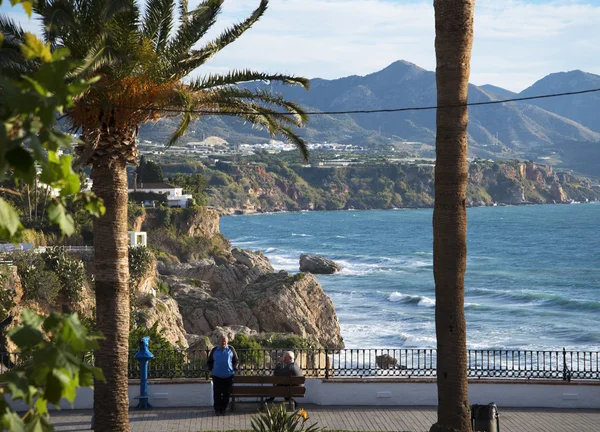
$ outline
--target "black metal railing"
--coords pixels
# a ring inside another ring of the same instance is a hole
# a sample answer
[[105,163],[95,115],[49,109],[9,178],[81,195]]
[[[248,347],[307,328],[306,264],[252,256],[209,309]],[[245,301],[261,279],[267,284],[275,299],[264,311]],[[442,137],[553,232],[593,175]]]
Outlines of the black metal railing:
[[[415,378],[422,377],[436,377],[436,349],[294,349],[296,362],[302,369],[306,377],[335,378],[354,377],[358,378],[393,377]],[[578,351],[563,351],[501,350],[468,350],[467,354],[468,376],[474,378],[555,379],[567,380],[576,379],[588,380],[600,379],[600,352]],[[206,363],[209,350],[155,351],[155,358],[150,361],[149,374],[150,378],[172,378],[176,377],[199,378],[209,378]],[[239,364],[237,373],[241,375],[270,375],[285,350],[280,349],[252,350],[237,349]],[[131,354],[130,377],[137,377],[137,363]]]
[[[391,377],[407,378],[436,377],[436,349],[293,349],[296,362],[302,369],[306,377],[333,378],[368,378]],[[482,379],[517,379],[600,380],[600,352],[596,351],[563,351],[529,350],[467,350],[468,377]],[[149,363],[149,378],[209,378],[207,367],[208,350],[170,350],[154,351],[154,357]],[[237,374],[244,375],[270,375],[286,349],[238,349],[239,364]],[[0,353],[0,373],[26,361],[18,353]],[[139,365],[132,350],[129,357],[129,378],[139,378]],[[93,354],[88,352],[85,356],[87,361],[93,362]]]

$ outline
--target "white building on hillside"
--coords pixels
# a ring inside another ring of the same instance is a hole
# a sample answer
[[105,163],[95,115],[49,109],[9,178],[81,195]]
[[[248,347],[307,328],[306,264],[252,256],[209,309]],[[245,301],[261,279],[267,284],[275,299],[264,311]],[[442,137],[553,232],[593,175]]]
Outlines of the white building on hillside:
[[192,199],[192,194],[183,194],[183,188],[170,185],[166,183],[140,183],[139,187],[128,189],[129,193],[134,192],[153,193],[166,195],[169,207],[177,207],[186,208],[188,204],[188,201]]

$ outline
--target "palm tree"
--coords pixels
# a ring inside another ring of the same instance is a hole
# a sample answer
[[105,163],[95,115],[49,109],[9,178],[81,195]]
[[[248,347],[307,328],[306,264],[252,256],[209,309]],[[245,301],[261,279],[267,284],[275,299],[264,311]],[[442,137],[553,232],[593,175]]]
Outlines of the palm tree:
[[473,21],[475,0],[434,0],[436,37],[435,41],[436,59],[437,106],[460,106],[455,108],[437,109],[435,187],[435,200],[433,220],[434,242],[434,258],[433,262],[436,291],[437,379],[438,395],[438,422],[432,426],[431,431],[470,431],[466,347],[466,324],[464,312],[464,278],[466,267],[466,188],[468,176],[467,152],[468,148],[467,133],[468,116],[467,101],[471,51],[473,39]]
[[[268,7],[268,0],[263,0],[248,18],[226,30],[215,39],[196,49],[197,44],[215,23],[224,0],[203,0],[195,10],[188,10],[187,0],[146,0],[143,11],[135,0],[38,0],[34,12],[42,20],[45,40],[55,49],[67,48],[74,59],[83,62],[76,74],[84,77],[99,76],[99,81],[78,98],[76,108],[68,113],[73,129],[80,131],[84,145],[78,147],[79,163],[92,166],[93,191],[104,200],[106,214],[94,221],[94,245],[95,249],[97,326],[105,337],[96,355],[97,364],[104,371],[106,383],[96,383],[94,395],[95,428],[99,431],[129,431],[127,381],[129,314],[127,211],[128,185],[126,165],[136,163],[138,155],[136,137],[140,125],[176,113],[162,109],[185,110],[169,144],[181,137],[196,114],[188,111],[201,109],[203,113],[224,112],[265,128],[273,135],[279,134],[295,144],[306,159],[307,153],[305,144],[291,128],[303,126],[308,118],[300,107],[277,96],[263,91],[237,87],[238,83],[260,80],[281,82],[308,88],[308,79],[238,69],[224,75],[208,75],[184,84],[183,79],[240,36],[262,17]],[[10,41],[22,38],[22,31],[9,20],[2,19],[0,28]],[[14,62],[14,56],[0,56],[0,68]],[[19,70],[13,66],[10,71]]]

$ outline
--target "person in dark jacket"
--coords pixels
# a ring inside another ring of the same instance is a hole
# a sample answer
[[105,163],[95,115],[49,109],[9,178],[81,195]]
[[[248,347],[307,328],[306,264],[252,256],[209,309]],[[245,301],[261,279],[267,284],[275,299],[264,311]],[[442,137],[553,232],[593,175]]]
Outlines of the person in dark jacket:
[[[275,376],[284,376],[301,377],[303,376],[303,372],[299,366],[294,361],[295,357],[293,351],[286,351],[283,355],[281,359],[281,363],[277,364],[273,374]],[[269,398],[265,400],[268,402],[272,402],[275,398]],[[291,398],[286,397],[284,401],[290,401]],[[294,406],[298,405],[294,399]]]
[[208,367],[212,374],[214,407],[216,415],[225,415],[229,402],[234,374],[238,364],[238,358],[234,348],[228,345],[228,337],[222,334],[219,338],[219,345],[211,350],[207,363]]

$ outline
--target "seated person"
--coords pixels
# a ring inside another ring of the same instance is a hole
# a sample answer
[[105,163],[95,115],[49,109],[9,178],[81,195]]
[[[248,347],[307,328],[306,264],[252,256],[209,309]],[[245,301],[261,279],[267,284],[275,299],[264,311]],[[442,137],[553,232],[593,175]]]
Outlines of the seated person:
[[[301,369],[294,361],[294,353],[291,351],[286,351],[283,355],[281,359],[281,363],[278,363],[274,371],[274,376],[283,376],[302,377],[303,373]],[[266,402],[272,402],[275,398],[266,398]],[[290,401],[291,398],[287,397],[286,396],[285,401]],[[297,404],[294,399],[294,405],[296,408]],[[287,385],[279,384],[285,386]]]

